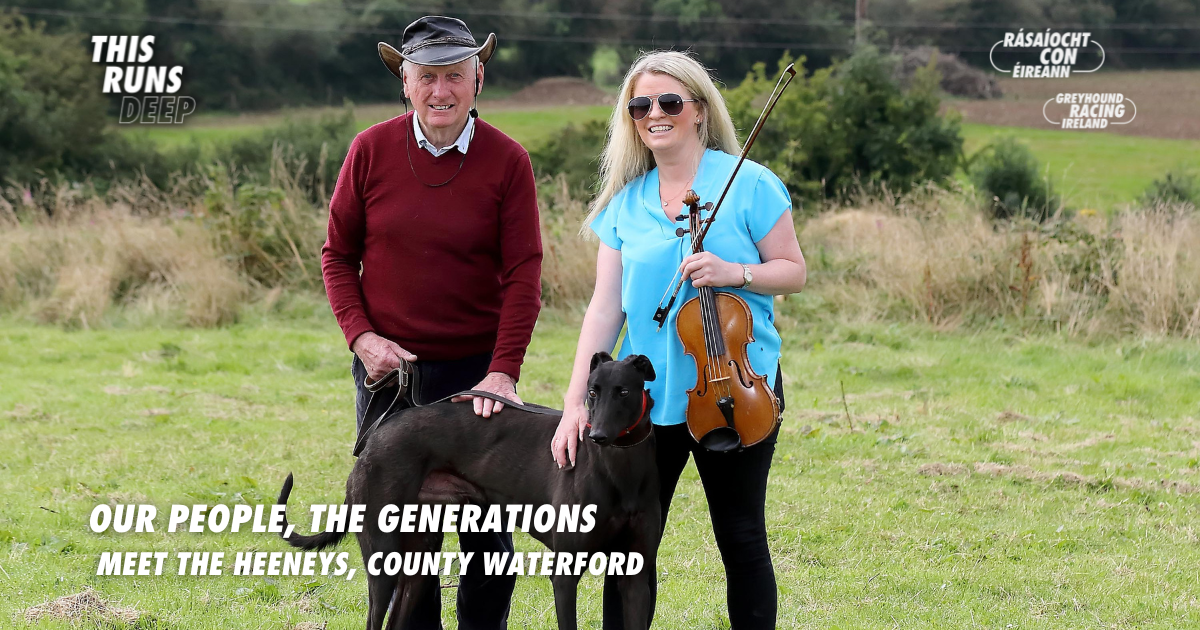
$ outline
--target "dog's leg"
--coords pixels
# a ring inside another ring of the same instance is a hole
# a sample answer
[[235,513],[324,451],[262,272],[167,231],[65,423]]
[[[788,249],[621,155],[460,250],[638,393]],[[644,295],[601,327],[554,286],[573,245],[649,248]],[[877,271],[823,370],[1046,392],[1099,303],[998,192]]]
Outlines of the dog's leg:
[[558,575],[551,578],[553,588],[557,620],[559,630],[577,630],[578,626],[577,613],[577,589],[580,576],[572,575]]
[[380,575],[374,576],[368,575],[367,579],[368,585],[368,610],[366,630],[379,630],[383,628],[384,617],[388,610],[397,586],[397,580],[395,576]]
[[647,513],[632,526],[632,541],[627,550],[641,554],[645,563],[639,573],[618,577],[617,581],[622,603],[624,630],[647,630],[652,622],[657,592],[657,568],[656,559],[661,533],[657,505],[647,509]]
[[651,602],[650,583],[645,574],[623,576],[617,579],[621,596],[624,621],[624,630],[648,630],[650,622],[650,610]]
[[429,581],[427,576],[402,576],[398,581],[395,596],[395,602],[391,614],[388,619],[387,630],[404,630],[411,627],[413,613],[420,598],[424,593],[424,587]]
[[[440,589],[440,582],[437,575],[405,575],[401,573],[398,578],[394,599],[386,628],[390,630],[406,630],[413,627],[440,627],[440,598],[437,590],[430,594],[428,589]],[[440,550],[444,536],[440,533],[406,534],[390,540],[398,540],[401,553],[422,553]],[[422,600],[430,597],[435,597],[432,602]]]

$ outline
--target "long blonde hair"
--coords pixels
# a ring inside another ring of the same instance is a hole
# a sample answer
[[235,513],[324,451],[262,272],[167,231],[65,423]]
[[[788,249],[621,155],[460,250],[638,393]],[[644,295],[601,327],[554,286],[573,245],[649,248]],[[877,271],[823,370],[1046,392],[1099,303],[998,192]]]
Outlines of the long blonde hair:
[[717,88],[708,70],[691,55],[674,51],[656,51],[642,54],[632,65],[624,78],[609,124],[606,146],[601,156],[600,177],[600,189],[583,224],[581,235],[590,236],[592,231],[587,228],[595,217],[626,184],[649,171],[653,165],[653,154],[641,141],[635,123],[628,115],[626,105],[633,96],[634,83],[644,72],[670,76],[681,83],[691,94],[683,97],[697,99],[704,115],[698,131],[701,144],[705,147],[736,155],[740,151],[734,126],[723,97]]

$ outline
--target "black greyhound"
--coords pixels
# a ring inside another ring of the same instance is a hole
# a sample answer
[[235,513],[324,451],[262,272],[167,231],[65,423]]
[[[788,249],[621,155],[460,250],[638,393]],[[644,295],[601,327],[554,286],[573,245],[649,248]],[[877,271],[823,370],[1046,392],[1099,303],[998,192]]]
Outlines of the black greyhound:
[[[641,630],[649,627],[653,608],[656,555],[661,532],[659,485],[649,413],[653,403],[645,389],[645,382],[656,378],[649,359],[638,354],[616,362],[605,352],[592,357],[588,386],[589,438],[579,448],[574,468],[560,470],[547,451],[560,418],[510,407],[486,420],[476,416],[470,404],[443,403],[403,410],[374,430],[347,480],[346,504],[366,504],[363,531],[357,535],[364,563],[375,553],[438,551],[441,547],[442,534],[382,532],[378,529],[379,513],[386,504],[442,503],[505,505],[596,505],[595,527],[587,533],[530,530],[530,534],[556,553],[638,552],[645,561],[639,574],[618,577],[626,630]],[[426,576],[368,575],[369,605],[366,629],[381,629],[389,606],[388,628],[405,628],[421,590],[429,581]],[[551,576],[559,630],[575,630],[578,575]],[[286,542],[302,549],[321,549],[338,543],[345,533],[330,532],[307,536],[293,535]],[[289,473],[277,503],[286,505],[293,483]]]

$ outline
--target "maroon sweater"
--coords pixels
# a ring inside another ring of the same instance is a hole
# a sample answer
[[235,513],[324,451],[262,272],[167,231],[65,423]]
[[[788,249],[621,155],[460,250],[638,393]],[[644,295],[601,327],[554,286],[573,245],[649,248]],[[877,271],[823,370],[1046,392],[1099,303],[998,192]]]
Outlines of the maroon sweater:
[[349,345],[368,330],[395,342],[422,360],[450,360],[493,351],[490,369],[517,378],[540,308],[540,269],[542,253],[534,177],[528,154],[519,144],[480,119],[460,171],[450,184],[437,188],[424,185],[447,181],[456,171],[464,155],[455,149],[437,158],[416,144],[411,113],[370,127],[355,138],[344,162],[331,201],[327,241],[322,250],[322,272],[332,309]]

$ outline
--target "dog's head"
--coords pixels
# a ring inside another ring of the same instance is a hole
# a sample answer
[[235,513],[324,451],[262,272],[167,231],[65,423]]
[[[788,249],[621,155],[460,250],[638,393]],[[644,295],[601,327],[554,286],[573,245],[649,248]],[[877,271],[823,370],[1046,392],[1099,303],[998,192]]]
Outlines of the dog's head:
[[589,437],[598,444],[603,445],[612,442],[638,424],[639,420],[649,423],[648,416],[653,405],[644,384],[655,379],[655,372],[649,359],[642,355],[633,355],[616,362],[608,353],[600,352],[592,357],[586,400],[590,430]]

